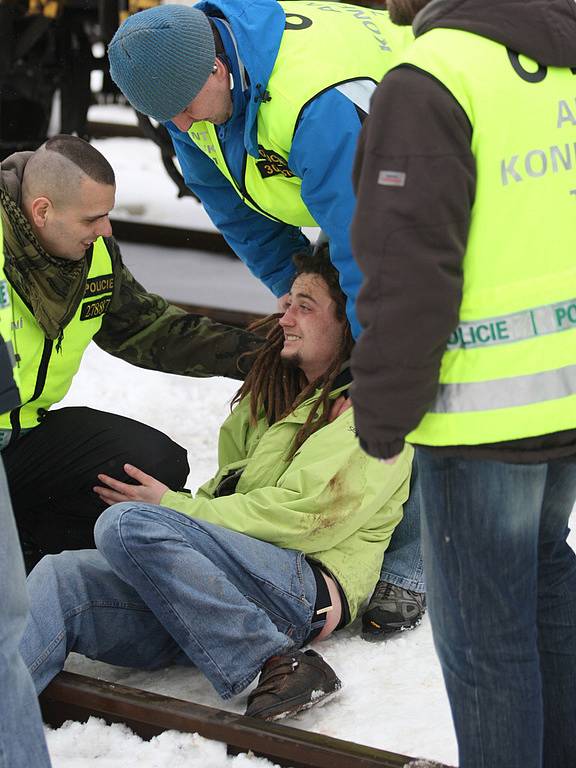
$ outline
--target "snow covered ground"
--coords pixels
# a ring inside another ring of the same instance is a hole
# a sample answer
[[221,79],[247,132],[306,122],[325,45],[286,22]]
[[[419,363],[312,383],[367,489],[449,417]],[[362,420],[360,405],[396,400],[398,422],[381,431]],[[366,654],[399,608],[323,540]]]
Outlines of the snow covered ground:
[[[358,626],[352,626],[317,647],[344,682],[340,696],[324,706],[303,714],[290,721],[290,725],[409,755],[431,757],[454,765],[458,759],[447,699],[433,645],[427,617],[418,629],[378,645],[361,640]],[[222,379],[195,380],[140,370],[106,355],[91,345],[64,405],[84,404],[139,419],[164,431],[188,449],[192,471],[188,485],[192,490],[211,475],[216,465],[216,441],[219,424],[225,418],[236,383]],[[145,743],[121,725],[108,726],[94,719],[86,724],[70,723],[57,730],[46,731],[54,768],[195,768],[242,768],[272,765],[268,761],[242,756],[227,758],[224,746],[193,736],[170,732]],[[97,145],[110,158],[118,174],[118,211],[146,220],[198,226],[204,214],[191,199],[177,200],[162,168],[156,148],[140,140],[103,140]],[[245,695],[223,704],[201,674],[195,670],[179,668],[150,673],[111,667],[75,656],[70,659],[67,669],[193,701],[242,713],[245,706]],[[230,266],[232,287],[252,277]],[[213,291],[226,289],[222,275]],[[190,413],[190,421],[181,417]]]

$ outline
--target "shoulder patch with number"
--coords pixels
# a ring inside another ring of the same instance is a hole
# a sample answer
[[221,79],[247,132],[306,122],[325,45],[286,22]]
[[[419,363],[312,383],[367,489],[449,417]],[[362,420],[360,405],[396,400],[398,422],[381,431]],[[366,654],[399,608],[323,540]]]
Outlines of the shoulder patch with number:
[[289,168],[286,160],[280,155],[272,150],[265,149],[262,145],[259,145],[258,150],[261,159],[257,160],[255,164],[263,179],[274,176],[281,175],[287,178],[293,178],[295,175]]
[[80,318],[81,321],[90,320],[105,314],[111,302],[110,296],[92,301],[84,302],[81,309]]

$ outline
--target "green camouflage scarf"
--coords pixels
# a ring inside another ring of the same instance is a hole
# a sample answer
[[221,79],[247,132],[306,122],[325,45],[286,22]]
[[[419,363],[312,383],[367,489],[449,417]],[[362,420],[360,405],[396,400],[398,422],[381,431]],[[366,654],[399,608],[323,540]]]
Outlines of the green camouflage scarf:
[[6,192],[0,188],[1,211],[4,237],[5,271],[9,281],[18,294],[29,306],[37,322],[48,339],[61,341],[64,329],[73,317],[84,294],[88,269],[88,260],[72,261],[52,257],[41,246],[20,208]]

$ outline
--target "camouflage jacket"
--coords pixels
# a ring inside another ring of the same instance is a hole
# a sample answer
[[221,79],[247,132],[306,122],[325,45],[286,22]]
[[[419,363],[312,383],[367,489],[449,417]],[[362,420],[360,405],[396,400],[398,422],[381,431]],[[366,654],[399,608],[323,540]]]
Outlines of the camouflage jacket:
[[239,357],[245,352],[254,350],[262,343],[261,339],[246,331],[215,322],[204,316],[188,313],[170,304],[160,296],[147,292],[136,280],[123,263],[117,243],[112,237],[104,239],[112,259],[114,279],[114,290],[112,300],[94,340],[102,349],[140,367],[171,373],[194,376],[224,376],[238,379],[243,378],[246,372],[239,364]]
[[[114,284],[113,295],[94,340],[102,349],[139,367],[171,373],[201,377],[214,375],[240,379],[246,374],[238,364],[241,355],[258,347],[263,341],[246,331],[217,323],[204,316],[187,313],[142,287],[123,263],[117,242],[110,236],[105,242],[111,258]],[[0,164],[0,206],[5,232],[4,244],[6,275],[21,297],[33,310],[34,316],[47,338],[58,339],[58,344],[66,344],[65,331],[75,314],[85,290],[88,261],[92,252],[88,249],[85,260],[77,262],[54,258],[41,247],[20,207],[21,178],[24,167],[31,153],[23,152],[11,156]]]

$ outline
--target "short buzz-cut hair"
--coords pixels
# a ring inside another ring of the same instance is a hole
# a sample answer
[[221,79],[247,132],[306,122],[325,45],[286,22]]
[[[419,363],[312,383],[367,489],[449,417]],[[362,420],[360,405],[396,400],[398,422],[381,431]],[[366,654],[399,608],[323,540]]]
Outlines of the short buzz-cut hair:
[[86,175],[97,183],[108,185],[115,185],[115,176],[113,168],[107,159],[89,143],[78,137],[66,134],[59,134],[48,139],[43,146],[46,151],[57,153],[70,161],[75,165]]
[[101,185],[115,186],[115,176],[112,167],[106,158],[95,148],[84,140],[72,135],[60,134],[49,139],[34,152],[26,163],[22,179],[22,199],[24,204],[40,197],[47,197],[56,205],[66,206],[74,203],[81,183],[87,178]]

